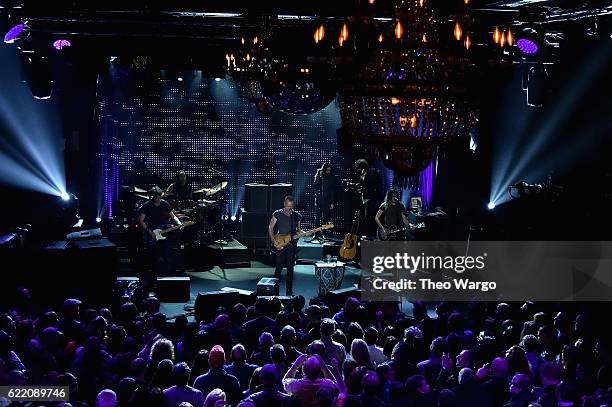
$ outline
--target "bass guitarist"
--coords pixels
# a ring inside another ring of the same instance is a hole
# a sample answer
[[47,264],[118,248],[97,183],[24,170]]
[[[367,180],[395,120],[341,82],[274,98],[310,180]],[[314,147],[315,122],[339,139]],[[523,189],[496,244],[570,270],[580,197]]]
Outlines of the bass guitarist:
[[294,198],[289,195],[284,198],[283,208],[274,211],[271,218],[268,229],[269,235],[276,250],[276,257],[275,278],[280,279],[283,267],[287,269],[286,295],[289,296],[293,295],[292,290],[293,276],[295,260],[296,246],[292,243],[283,247],[276,239],[275,228],[279,235],[286,235],[295,236],[302,233],[301,226],[301,222],[302,216],[294,210]]
[[138,212],[138,223],[144,232],[145,250],[145,262],[153,271],[153,275],[146,274],[148,278],[144,278],[146,284],[152,284],[156,276],[160,274],[168,271],[168,261],[170,250],[170,244],[166,239],[158,243],[154,230],[166,228],[168,224],[173,223],[180,227],[181,221],[177,218],[168,202],[162,199],[163,190],[157,186],[155,186],[149,190],[149,195],[150,199],[141,206]]

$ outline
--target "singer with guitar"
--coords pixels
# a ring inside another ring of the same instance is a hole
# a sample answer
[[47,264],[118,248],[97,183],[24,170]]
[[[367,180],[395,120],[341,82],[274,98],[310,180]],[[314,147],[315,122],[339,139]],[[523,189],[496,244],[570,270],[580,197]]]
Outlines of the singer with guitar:
[[168,260],[171,244],[166,240],[159,240],[159,236],[155,234],[155,230],[162,229],[167,229],[169,224],[174,224],[178,230],[181,226],[181,221],[177,218],[168,202],[162,199],[163,191],[157,185],[149,190],[149,195],[150,199],[141,206],[138,212],[138,223],[144,232],[145,252],[145,263],[152,269],[153,273],[145,273],[145,284],[151,284],[159,274],[168,272]]
[[291,243],[283,247],[277,239],[277,235],[283,235],[296,236],[302,232],[300,224],[302,217],[299,213],[294,210],[294,198],[289,195],[284,198],[283,208],[276,210],[272,215],[268,228],[269,235],[276,251],[276,257],[275,278],[280,279],[282,270],[285,266],[287,270],[286,295],[288,296],[293,295],[292,288],[294,267],[295,261],[296,245]]
[[385,200],[380,206],[375,216],[375,221],[379,228],[378,235],[381,240],[405,240],[405,231],[409,224],[408,220],[406,216],[406,211],[404,206],[399,200],[399,196],[397,190],[391,189],[386,193]]

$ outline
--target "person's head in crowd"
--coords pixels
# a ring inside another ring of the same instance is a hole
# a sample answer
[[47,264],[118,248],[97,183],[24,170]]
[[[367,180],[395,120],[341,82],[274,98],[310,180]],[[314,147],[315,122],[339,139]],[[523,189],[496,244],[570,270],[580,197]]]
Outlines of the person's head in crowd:
[[347,338],[343,331],[336,329],[332,335],[332,339],[342,345],[346,348],[348,344],[347,342]]
[[366,343],[363,339],[354,339],[351,344],[351,348],[350,353],[352,358],[356,361],[362,366],[371,367],[371,362],[368,347]]
[[81,301],[77,299],[69,298],[64,301],[62,309],[62,314],[63,318],[68,319],[76,319],[79,317],[79,313]]
[[453,390],[444,388],[446,389],[442,389],[438,395],[438,403],[437,407],[458,407],[457,404],[457,398],[455,393]]
[[153,375],[152,381],[152,385],[163,389],[171,386],[173,382],[173,370],[174,366],[172,360],[168,359],[164,359],[159,362],[155,371]]
[[378,340],[378,332],[375,327],[371,326],[365,330],[364,335],[365,342],[366,342],[368,346],[376,345]]
[[277,375],[275,366],[271,364],[267,364],[262,367],[259,370],[258,376],[260,381],[262,385],[269,387],[276,386],[277,382]]
[[426,394],[430,392],[430,388],[426,380],[425,380],[424,376],[420,375],[413,375],[406,380],[405,387],[407,394],[411,394],[414,395],[419,393],[422,394]]
[[531,375],[531,371],[528,360],[525,353],[524,349],[517,345],[513,345],[507,350],[505,357],[508,362],[509,368],[510,373],[523,373]]
[[272,315],[276,315],[284,309],[283,305],[281,301],[278,297],[273,297],[269,302],[269,311]]
[[255,303],[255,305],[254,309],[257,316],[263,316],[267,313],[268,307],[268,301],[266,298],[258,297]]
[[116,390],[117,395],[117,399],[120,405],[128,405],[132,397],[138,386],[135,379],[131,377],[124,377],[118,382]]
[[465,367],[459,370],[458,379],[458,383],[461,385],[468,384],[473,381],[476,380],[476,375],[473,369]]
[[451,312],[451,313],[448,317],[448,324],[447,322],[449,332],[454,333],[459,333],[463,332],[464,328],[464,318],[462,314],[458,312]]
[[556,389],[556,395],[557,401],[559,406],[564,406],[568,407],[577,405],[579,398],[579,394],[575,384],[570,381],[561,381]]
[[241,363],[246,361],[246,351],[243,345],[241,344],[238,344],[234,345],[231,351],[231,358],[233,362]]
[[134,358],[130,363],[130,370],[132,377],[137,378],[142,377],[145,373],[147,364],[145,360],[142,358]]
[[374,396],[379,392],[380,388],[380,380],[378,375],[373,371],[367,371],[363,377],[361,385],[363,393],[370,396]]
[[9,371],[4,380],[4,385],[15,387],[25,386],[27,383],[27,379],[23,371],[15,369],[10,371]]
[[394,336],[387,336],[389,337],[385,337],[385,340],[383,346],[383,353],[387,358],[391,358],[393,350],[399,341],[399,339]]
[[509,374],[509,366],[508,362],[505,358],[501,357],[495,357],[491,363],[490,374],[492,377],[501,378],[507,378]]
[[226,399],[226,395],[224,391],[222,389],[216,388],[209,392],[205,399],[203,406],[204,407],[219,407],[219,402],[224,402]]
[[438,337],[431,341],[430,350],[431,356],[432,356],[436,358],[441,358],[442,354],[448,350],[447,342],[445,338],[443,337]]
[[179,407],[195,407],[189,402],[184,401],[179,404]]
[[173,343],[169,340],[163,337],[156,340],[151,348],[150,354],[150,358],[153,363],[157,363],[164,359],[174,360],[174,347]]
[[303,372],[305,377],[312,381],[314,381],[318,379],[320,375],[321,371],[321,366],[318,358],[314,356],[310,356],[306,361],[303,366]]
[[191,369],[189,367],[186,362],[180,362],[182,363],[175,364],[173,368],[172,374],[173,376],[174,384],[178,386],[186,386],[188,385],[191,373]]
[[306,303],[306,300],[304,296],[300,295],[297,295],[293,297],[292,301],[292,305],[293,311],[300,312],[302,311]]
[[209,364],[209,352],[205,349],[201,349],[195,356],[191,366],[192,376],[191,374],[190,382],[193,382],[195,378],[201,375],[207,373],[210,367]]
[[274,338],[272,334],[268,332],[264,332],[260,334],[258,342],[260,350],[266,350],[271,348],[274,343]]
[[312,342],[306,347],[306,354],[311,355],[315,355],[324,356],[325,354],[325,345],[322,341],[318,340],[316,340]]
[[347,338],[347,342],[351,344],[354,339],[363,339],[364,332],[360,324],[356,322],[351,322],[347,328],[346,333]]
[[238,303],[233,306],[230,311],[230,318],[233,325],[242,325],[247,319],[247,308],[244,304],[240,303]]
[[116,406],[117,402],[117,398],[116,394],[113,390],[109,389],[104,389],[97,394],[96,401],[96,407],[112,407]]
[[322,316],[321,308],[318,305],[314,304],[308,306],[305,311],[305,314],[310,324],[311,324],[315,325],[320,323]]
[[538,371],[539,370],[540,381],[543,387],[554,386],[558,385],[561,379],[563,372],[563,368],[559,363],[550,361],[545,361],[540,364]]
[[281,344],[274,344],[270,349],[270,355],[271,359],[274,364],[281,364],[285,363],[286,355],[284,348]]
[[538,339],[542,347],[547,348],[553,344],[555,339],[554,329],[550,326],[546,325],[541,327],[538,330]]
[[223,347],[219,345],[215,345],[210,351],[208,357],[208,363],[211,368],[222,368],[225,362],[225,353]]
[[346,381],[347,391],[350,394],[356,395],[361,393],[362,389],[362,382],[363,378],[368,371],[368,368],[365,366],[358,366],[352,370]]
[[253,372],[249,381],[249,385],[248,387],[251,392],[255,392],[262,383],[260,378],[260,374],[262,367],[257,367]]
[[286,347],[292,347],[295,345],[296,339],[297,338],[295,328],[290,325],[286,325],[281,329],[280,334],[280,343],[284,345]]
[[531,385],[532,385],[530,376],[526,374],[522,373],[516,373],[511,380],[509,390],[510,394],[515,395],[521,393],[531,392]]
[[535,335],[531,334],[529,334],[524,336],[521,340],[520,345],[527,353],[539,353],[541,348],[538,339]]
[[473,360],[472,351],[469,349],[464,349],[457,355],[456,362],[456,366],[459,368],[472,368],[473,366]]
[[326,318],[321,321],[320,328],[320,333],[322,337],[331,337],[336,330],[336,323],[333,319],[327,318]]
[[396,379],[395,362],[391,361],[386,362],[381,364],[376,367],[376,372],[381,380],[381,382],[394,382]]

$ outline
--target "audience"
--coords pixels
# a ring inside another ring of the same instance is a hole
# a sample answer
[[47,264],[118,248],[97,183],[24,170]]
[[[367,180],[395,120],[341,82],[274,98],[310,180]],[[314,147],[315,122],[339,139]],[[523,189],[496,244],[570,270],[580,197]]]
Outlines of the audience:
[[152,296],[137,304],[124,297],[97,311],[78,299],[66,299],[57,311],[23,304],[0,314],[0,385],[13,386],[36,385],[69,386],[69,402],[57,404],[62,406],[267,407],[468,407],[600,407],[612,405],[612,350],[606,329],[607,305],[600,303],[459,303],[413,304],[411,312],[404,314],[391,303],[363,303],[353,296],[338,307],[317,297],[308,304],[299,296],[289,303],[258,298],[254,305],[234,304],[228,308],[222,307],[202,321],[192,321],[183,315],[169,321],[160,311],[159,301]]

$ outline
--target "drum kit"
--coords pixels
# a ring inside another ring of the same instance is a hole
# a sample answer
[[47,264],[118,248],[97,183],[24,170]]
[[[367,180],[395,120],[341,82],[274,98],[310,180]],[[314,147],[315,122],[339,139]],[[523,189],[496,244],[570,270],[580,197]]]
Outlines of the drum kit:
[[[169,202],[174,211],[175,215],[183,222],[195,222],[195,235],[194,239],[203,242],[224,234],[223,221],[223,217],[225,210],[225,198],[223,193],[228,185],[228,181],[222,181],[209,188],[202,188],[192,192],[193,199],[178,199],[174,193],[168,193],[164,192],[163,199]],[[142,205],[144,201],[149,199],[147,190],[134,186],[124,186],[132,197],[134,204],[134,213],[137,213],[137,209]]]

